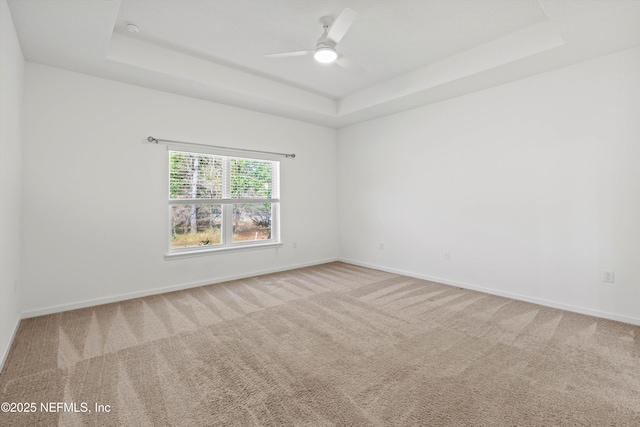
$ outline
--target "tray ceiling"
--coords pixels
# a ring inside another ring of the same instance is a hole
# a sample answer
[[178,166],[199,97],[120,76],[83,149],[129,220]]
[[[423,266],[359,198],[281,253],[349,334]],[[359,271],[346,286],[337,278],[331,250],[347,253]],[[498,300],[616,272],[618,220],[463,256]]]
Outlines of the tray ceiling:
[[[9,0],[9,5],[26,60],[203,99],[335,127],[340,127],[505,83],[617,51],[640,45],[640,0],[606,0],[394,0],[311,1],[289,0],[159,0],[155,1]],[[334,65],[320,65],[310,56],[283,58],[264,58],[265,53],[313,49],[322,31],[321,16],[336,16],[347,6],[359,14],[337,49],[367,70],[359,75]],[[135,35],[126,31],[125,23],[134,21],[141,29]]]

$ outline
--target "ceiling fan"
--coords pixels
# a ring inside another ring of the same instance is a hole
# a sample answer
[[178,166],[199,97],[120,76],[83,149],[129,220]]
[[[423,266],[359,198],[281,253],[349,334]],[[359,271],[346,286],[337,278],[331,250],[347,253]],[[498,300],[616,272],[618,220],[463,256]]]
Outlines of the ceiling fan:
[[365,72],[364,68],[338,52],[337,53],[336,46],[344,36],[354,21],[357,15],[355,11],[349,8],[345,8],[335,20],[327,15],[319,19],[323,26],[323,33],[317,41],[315,50],[299,51],[265,54],[264,56],[270,58],[276,58],[300,56],[313,55],[315,60],[325,64],[334,63],[347,70],[361,74]]

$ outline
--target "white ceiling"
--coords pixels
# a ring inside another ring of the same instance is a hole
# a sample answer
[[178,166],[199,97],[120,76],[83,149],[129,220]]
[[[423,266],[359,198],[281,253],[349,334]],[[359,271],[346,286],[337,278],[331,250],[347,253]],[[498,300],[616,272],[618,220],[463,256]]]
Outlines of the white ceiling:
[[[640,0],[197,0],[7,0],[26,60],[148,87],[334,127],[339,127],[490,87],[613,52],[640,45]],[[321,16],[337,16],[347,6],[359,14],[336,50],[367,69],[360,75],[333,65],[318,64],[312,57],[264,58],[265,53],[313,49],[322,31]],[[126,21],[135,22],[142,30],[135,35],[124,30]]]

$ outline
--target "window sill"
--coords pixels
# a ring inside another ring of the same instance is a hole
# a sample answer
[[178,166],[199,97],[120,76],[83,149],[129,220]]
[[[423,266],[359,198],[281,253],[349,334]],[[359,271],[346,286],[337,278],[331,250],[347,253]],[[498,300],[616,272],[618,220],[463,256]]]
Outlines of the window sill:
[[237,252],[260,249],[275,248],[283,246],[283,243],[277,242],[272,243],[250,244],[234,246],[230,246],[218,248],[211,248],[181,252],[168,253],[164,255],[166,261],[188,258],[218,254],[224,253]]

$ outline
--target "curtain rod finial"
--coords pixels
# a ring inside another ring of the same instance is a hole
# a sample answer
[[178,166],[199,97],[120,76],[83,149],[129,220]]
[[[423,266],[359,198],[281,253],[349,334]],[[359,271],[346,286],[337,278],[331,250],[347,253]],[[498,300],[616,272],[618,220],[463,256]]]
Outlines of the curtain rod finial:
[[147,139],[149,142],[158,143],[158,140],[155,138],[151,136],[150,135]]

